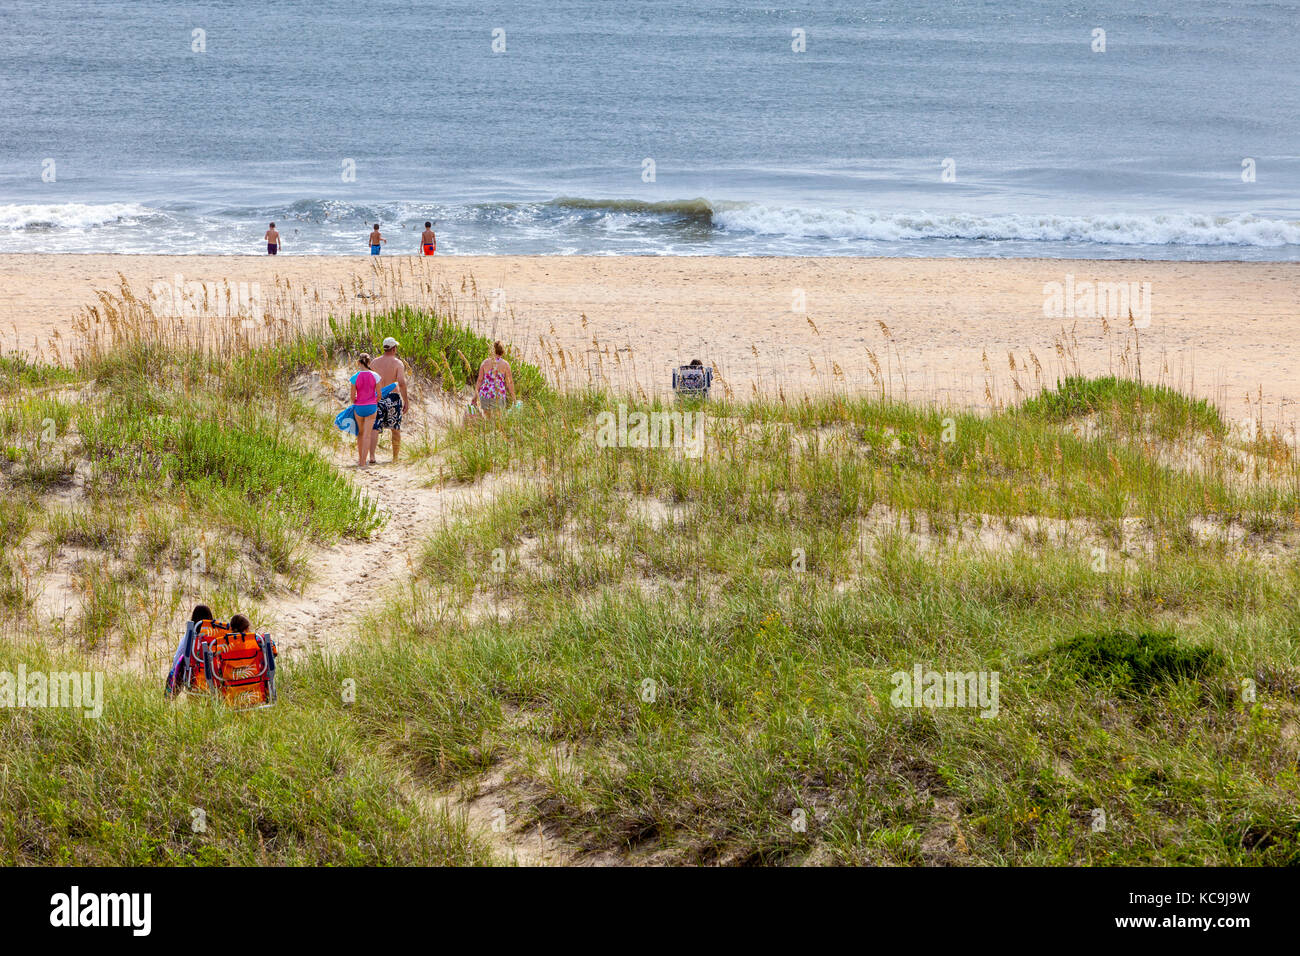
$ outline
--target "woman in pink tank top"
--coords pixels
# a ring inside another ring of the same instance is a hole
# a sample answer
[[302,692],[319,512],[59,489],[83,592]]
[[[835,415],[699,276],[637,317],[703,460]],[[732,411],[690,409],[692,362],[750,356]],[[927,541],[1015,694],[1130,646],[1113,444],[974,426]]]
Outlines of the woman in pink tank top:
[[358,359],[360,370],[350,378],[350,397],[354,410],[357,428],[358,467],[366,467],[370,435],[378,408],[380,375],[370,370],[371,355],[364,353]]

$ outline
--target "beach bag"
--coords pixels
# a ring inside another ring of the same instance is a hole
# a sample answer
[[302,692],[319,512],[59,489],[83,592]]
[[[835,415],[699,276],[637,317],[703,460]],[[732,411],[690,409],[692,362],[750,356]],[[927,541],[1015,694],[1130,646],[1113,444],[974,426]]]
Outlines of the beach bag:
[[275,678],[275,661],[278,651],[269,634],[237,633],[228,632],[206,645],[204,670],[207,684],[227,705],[237,709],[252,709],[272,706],[276,699]]

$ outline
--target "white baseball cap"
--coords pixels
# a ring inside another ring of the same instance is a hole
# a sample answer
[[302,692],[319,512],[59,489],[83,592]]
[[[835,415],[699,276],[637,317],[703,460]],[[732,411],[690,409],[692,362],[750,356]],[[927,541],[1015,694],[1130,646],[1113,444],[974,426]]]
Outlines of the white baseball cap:
[[382,345],[385,350],[398,347],[399,345],[398,341],[391,336],[384,339]]

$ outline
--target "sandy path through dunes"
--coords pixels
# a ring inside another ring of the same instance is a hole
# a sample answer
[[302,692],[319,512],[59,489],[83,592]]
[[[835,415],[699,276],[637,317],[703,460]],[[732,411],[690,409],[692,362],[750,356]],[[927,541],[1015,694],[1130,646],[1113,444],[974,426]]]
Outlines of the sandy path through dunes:
[[386,441],[380,450],[380,463],[364,469],[348,469],[357,485],[376,502],[387,521],[368,541],[346,540],[315,553],[310,564],[311,579],[300,593],[276,597],[266,628],[274,634],[282,652],[291,657],[309,651],[337,652],[353,642],[366,618],[382,610],[384,600],[394,598],[412,577],[424,543],[436,530],[466,508],[489,502],[506,480],[492,475],[472,485],[425,486],[430,476],[426,468],[406,462],[389,463]]
[[[1008,368],[1014,358],[1022,385],[1033,388],[1033,359],[1037,357],[1049,382],[1060,369],[1055,345],[1063,329],[1073,327],[1079,368],[1088,374],[1116,370],[1117,334],[1103,335],[1101,319],[1044,317],[1045,285],[1054,282],[1150,283],[1151,321],[1141,334],[1143,369],[1219,402],[1232,416],[1245,412],[1245,396],[1261,393],[1270,416],[1293,417],[1300,394],[1300,263],[1204,263],[1068,260],[643,257],[381,257],[380,266],[459,288],[472,275],[481,305],[495,296],[501,311],[491,314],[491,330],[534,347],[539,333],[551,336],[580,362],[594,361],[593,347],[619,353],[645,391],[662,389],[672,366],[696,356],[715,365],[736,394],[780,386],[788,393],[846,387],[854,392],[872,390],[870,349],[883,366],[905,369],[908,397],[982,404],[988,383],[1003,400],[1015,397]],[[31,352],[69,329],[68,317],[93,300],[93,290],[117,285],[119,272],[143,295],[158,281],[257,282],[272,290],[278,277],[315,296],[322,308],[365,307],[352,290],[354,280],[365,286],[375,264],[368,257],[237,257],[86,255],[0,255],[0,347]]]
[[[348,468],[353,479],[379,506],[386,518],[384,526],[367,541],[345,541],[316,553],[311,560],[311,580],[301,593],[276,598],[269,621],[285,662],[313,651],[338,652],[355,641],[371,616],[380,611],[385,601],[399,600],[420,556],[422,546],[435,529],[466,509],[489,502],[511,479],[493,474],[474,484],[428,487],[428,468],[408,461],[388,462],[387,442],[381,445],[379,463],[364,469]],[[515,800],[526,797],[526,776],[515,779],[520,769],[512,764],[498,765],[448,791],[434,791],[412,775],[404,782],[404,792],[432,817],[459,817],[501,862],[531,866],[564,865],[574,861],[577,850],[538,827],[523,831],[507,824],[516,816]],[[606,862],[599,855],[587,863]],[[445,427],[446,409],[438,418]],[[419,410],[427,415],[430,405]]]

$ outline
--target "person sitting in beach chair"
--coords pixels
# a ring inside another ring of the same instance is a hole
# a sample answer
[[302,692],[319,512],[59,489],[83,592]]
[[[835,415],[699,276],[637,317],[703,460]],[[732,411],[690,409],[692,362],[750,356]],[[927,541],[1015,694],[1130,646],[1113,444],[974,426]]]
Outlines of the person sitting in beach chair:
[[231,617],[228,632],[205,645],[204,667],[207,685],[227,704],[238,709],[270,707],[276,700],[275,675],[275,661],[278,651],[269,634],[252,633],[250,620],[240,613]]
[[707,399],[712,381],[712,368],[706,366],[698,359],[693,359],[689,365],[678,367],[672,372],[672,386],[677,397]]
[[227,632],[227,626],[214,619],[213,613],[208,606],[200,604],[195,607],[173,659],[173,663],[166,682],[165,696],[172,697],[184,690],[203,692],[207,690],[204,666],[204,655],[208,643]]

